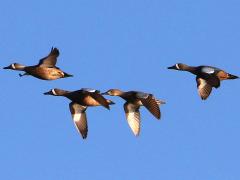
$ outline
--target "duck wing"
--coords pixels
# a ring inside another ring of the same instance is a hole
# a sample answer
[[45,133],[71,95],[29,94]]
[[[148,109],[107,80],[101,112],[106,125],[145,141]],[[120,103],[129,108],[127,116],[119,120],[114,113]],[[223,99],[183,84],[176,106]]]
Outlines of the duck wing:
[[211,93],[212,89],[212,86],[209,81],[199,77],[196,78],[197,84],[198,92],[202,100],[206,100]]
[[55,67],[55,66],[57,62],[57,58],[59,55],[60,54],[58,49],[56,48],[52,48],[51,51],[48,56],[44,57],[45,58],[40,59],[38,66],[45,67]]
[[124,105],[124,109],[128,124],[130,127],[135,136],[138,136],[140,132],[140,127],[141,123],[140,119],[140,115],[139,108],[141,107],[128,102],[127,101]]
[[161,117],[160,109],[157,101],[153,96],[153,95],[150,94],[146,97],[140,98],[141,102],[142,102],[143,106],[145,106],[149,111],[150,112],[158,119],[162,118]]
[[86,139],[87,138],[88,128],[87,121],[86,112],[85,112],[87,108],[86,107],[73,102],[72,101],[69,105],[70,111],[72,115],[72,118],[76,127],[78,131],[82,136],[83,139]]
[[90,96],[98,102],[103,106],[108,109],[110,109],[109,102],[108,103],[107,99],[105,99],[102,95],[97,92],[88,92]]

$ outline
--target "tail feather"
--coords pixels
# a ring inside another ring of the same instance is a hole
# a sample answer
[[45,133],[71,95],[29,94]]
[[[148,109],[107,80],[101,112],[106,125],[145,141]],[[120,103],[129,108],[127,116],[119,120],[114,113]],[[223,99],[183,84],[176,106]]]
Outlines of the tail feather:
[[113,101],[109,100],[106,101],[110,104],[108,105],[112,105],[115,104]]
[[156,99],[156,101],[158,105],[165,104],[167,103],[165,101]]
[[228,74],[228,79],[236,79],[240,77],[230,74]]

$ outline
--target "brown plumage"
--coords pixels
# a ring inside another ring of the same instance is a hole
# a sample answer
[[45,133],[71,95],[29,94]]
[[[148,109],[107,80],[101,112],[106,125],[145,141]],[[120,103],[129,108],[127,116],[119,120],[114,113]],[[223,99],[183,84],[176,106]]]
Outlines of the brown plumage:
[[57,59],[57,58],[59,55],[59,50],[56,48],[52,48],[50,52],[47,56],[43,58],[39,61],[38,65],[30,66],[26,66],[16,63],[14,63],[6,67],[3,68],[6,69],[10,69],[15,70],[22,71],[26,72],[24,74],[20,74],[19,73],[20,77],[27,75],[31,75],[39,79],[46,80],[55,80],[61,78],[71,77],[72,75],[62,71],[60,68],[56,67]]
[[195,75],[196,75],[196,80],[197,84],[198,92],[202,100],[206,100],[211,93],[213,87],[215,88],[219,88],[220,86],[220,82],[223,80],[233,79],[237,79],[238,77],[234,75],[228,73],[218,68],[210,66],[199,66],[193,67],[195,66],[190,66],[180,63],[176,64],[173,66],[167,68],[181,71],[187,71]]
[[87,107],[96,106],[102,106],[108,109],[110,109],[110,105],[114,104],[115,103],[111,101],[104,98],[97,90],[83,89],[75,91],[69,91],[58,89],[53,89],[43,94],[47,95],[60,96],[61,96],[65,97],[71,100],[71,103],[69,105],[70,111],[72,115],[72,118],[77,129],[80,134],[82,135],[83,139],[87,138],[88,127],[87,122],[87,118],[86,113]]
[[124,109],[126,117],[126,118],[131,129],[135,136],[138,136],[140,132],[140,128],[141,122],[139,109],[142,106],[146,107],[150,113],[154,115],[157,119],[161,119],[161,115],[159,105],[164,104],[166,103],[163,101],[158,100],[151,94],[136,91],[132,91],[124,92],[118,89],[111,89],[106,92],[101,94],[103,94],[113,96],[118,96],[127,101],[124,105]]

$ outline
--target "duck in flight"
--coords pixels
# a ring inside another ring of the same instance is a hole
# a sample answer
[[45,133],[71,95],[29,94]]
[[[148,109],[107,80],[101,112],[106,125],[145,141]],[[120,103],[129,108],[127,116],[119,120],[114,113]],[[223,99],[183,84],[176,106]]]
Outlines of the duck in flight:
[[26,66],[16,63],[14,63],[8,66],[3,68],[4,69],[8,69],[22,71],[26,72],[23,74],[19,74],[20,76],[21,77],[27,75],[31,75],[39,79],[46,80],[55,80],[61,78],[72,77],[72,75],[62,71],[60,68],[56,67],[57,59],[57,58],[59,55],[60,54],[58,49],[56,48],[52,48],[51,51],[48,56],[45,57],[41,59],[40,60],[38,65],[30,66]]
[[115,103],[111,101],[104,98],[100,93],[100,91],[92,89],[86,88],[82,88],[82,89],[75,91],[69,91],[58,89],[53,89],[49,91],[44,93],[44,95],[62,96],[67,98],[71,100],[71,102],[69,105],[70,111],[72,115],[72,118],[76,127],[78,131],[82,136],[83,140],[87,138],[88,130],[87,120],[86,111],[88,107],[98,106],[102,106],[108,109],[110,109],[110,105],[115,104]]
[[187,71],[195,75],[196,75],[196,80],[197,84],[198,92],[202,100],[206,100],[209,96],[211,92],[213,87],[215,88],[219,88],[220,87],[220,83],[222,80],[235,79],[239,78],[239,77],[228,73],[221,69],[215,67],[209,66],[189,66],[185,64],[179,63],[176,64],[170,67],[167,68],[181,71]]
[[155,118],[160,119],[161,115],[159,105],[164,104],[165,104],[165,102],[160,100],[158,100],[151,94],[146,93],[137,91],[132,91],[124,92],[118,89],[111,89],[106,92],[101,94],[103,95],[118,96],[125,100],[124,109],[127,121],[131,129],[135,136],[138,136],[140,132],[141,121],[140,116],[140,112],[139,110],[141,106],[145,106],[148,110]]

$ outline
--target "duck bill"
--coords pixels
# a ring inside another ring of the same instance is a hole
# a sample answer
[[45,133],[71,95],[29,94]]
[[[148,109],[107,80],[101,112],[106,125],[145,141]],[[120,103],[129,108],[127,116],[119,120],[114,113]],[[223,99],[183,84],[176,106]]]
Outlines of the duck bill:
[[175,66],[171,66],[166,69],[176,69]]
[[9,66],[3,67],[3,69],[11,69],[12,68],[11,65]]
[[102,93],[100,94],[102,95],[108,95],[108,93],[106,92]]
[[52,92],[50,91],[43,93],[45,95],[52,95]]

